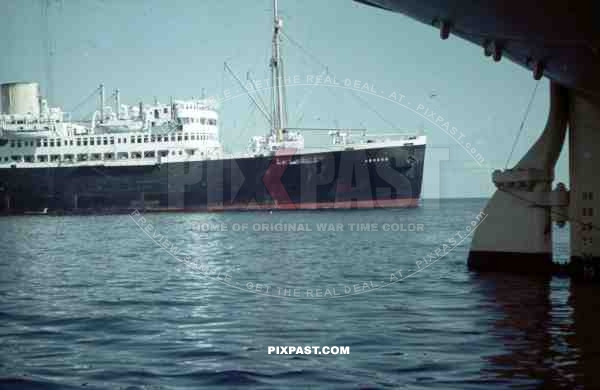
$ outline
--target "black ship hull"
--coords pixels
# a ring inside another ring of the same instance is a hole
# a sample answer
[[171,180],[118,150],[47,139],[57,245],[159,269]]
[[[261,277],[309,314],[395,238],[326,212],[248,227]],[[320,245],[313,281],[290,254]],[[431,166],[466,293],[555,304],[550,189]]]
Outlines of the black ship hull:
[[48,209],[48,213],[106,213],[129,212],[136,209],[147,211],[214,211],[268,209],[293,209],[411,207],[417,206],[421,191],[425,145],[407,145],[307,154],[278,154],[273,156],[182,162],[169,162],[130,166],[68,166],[37,168],[12,167],[0,169],[0,214],[23,214]]

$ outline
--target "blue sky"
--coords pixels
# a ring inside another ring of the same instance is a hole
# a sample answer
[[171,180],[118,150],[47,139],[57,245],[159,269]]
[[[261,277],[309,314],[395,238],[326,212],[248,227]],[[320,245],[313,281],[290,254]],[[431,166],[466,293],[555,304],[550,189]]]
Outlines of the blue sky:
[[[442,42],[437,31],[401,15],[361,5],[349,0],[305,1],[279,0],[286,33],[309,52],[310,56],[284,39],[283,52],[288,76],[319,75],[323,64],[339,79],[359,80],[383,91],[397,92],[416,104],[421,103],[443,117],[464,134],[485,160],[481,167],[448,135],[413,112],[378,97],[359,92],[351,93],[338,88],[296,86],[288,89],[290,124],[304,126],[370,128],[372,132],[425,127],[433,157],[426,164],[423,197],[457,197],[490,196],[493,191],[490,176],[492,169],[504,167],[535,84],[530,72],[507,61],[496,63],[484,56],[482,49],[454,37]],[[43,0],[3,0],[0,18],[0,50],[3,54],[0,64],[0,82],[35,79],[41,83],[43,92],[52,98],[51,104],[71,111],[103,81],[109,91],[119,87],[123,101],[133,104],[141,100],[199,97],[204,87],[207,95],[222,95],[224,90],[237,88],[237,83],[222,69],[225,59],[243,80],[249,71],[255,79],[267,79],[271,32],[271,0],[169,0],[83,0],[50,0],[48,10],[49,27],[45,28]],[[230,151],[243,151],[249,137],[267,132],[267,125],[245,96],[226,101],[221,108],[221,138]],[[539,135],[545,123],[548,107],[548,81],[542,80],[511,162],[522,155]],[[564,152],[559,163],[558,179],[569,182]],[[326,143],[326,138],[307,134],[307,144]],[[75,114],[84,116],[95,108],[92,101]],[[449,156],[447,161],[434,160],[444,155]],[[48,43],[53,54],[48,62]],[[436,98],[429,97],[434,90]]]

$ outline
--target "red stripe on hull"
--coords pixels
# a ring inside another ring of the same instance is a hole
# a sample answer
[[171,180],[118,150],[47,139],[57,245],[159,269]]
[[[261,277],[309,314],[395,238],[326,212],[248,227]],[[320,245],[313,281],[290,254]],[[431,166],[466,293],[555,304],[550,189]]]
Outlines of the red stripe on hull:
[[[410,208],[419,206],[419,198],[406,198],[404,199],[368,200],[352,201],[316,202],[309,202],[296,204],[294,203],[281,203],[259,204],[255,203],[249,204],[240,204],[213,206],[209,206],[206,211],[213,212],[232,211],[255,210],[308,210],[331,209],[366,209],[389,208]],[[183,209],[180,211],[194,211],[189,209]],[[146,210],[150,212],[155,210]],[[164,211],[171,211],[171,209]]]
[[[215,212],[238,211],[255,211],[282,210],[286,211],[295,210],[331,210],[354,209],[373,209],[396,208],[413,208],[419,206],[419,198],[407,198],[405,199],[394,199],[371,201],[373,200],[351,201],[325,202],[313,202],[297,204],[292,203],[266,204],[240,204],[199,207],[169,208],[170,207],[130,208],[78,209],[66,210],[49,210],[47,215],[66,214],[72,215],[99,214],[127,214],[137,210],[150,213],[155,212]],[[2,212],[0,215],[23,214],[30,214],[25,212]]]

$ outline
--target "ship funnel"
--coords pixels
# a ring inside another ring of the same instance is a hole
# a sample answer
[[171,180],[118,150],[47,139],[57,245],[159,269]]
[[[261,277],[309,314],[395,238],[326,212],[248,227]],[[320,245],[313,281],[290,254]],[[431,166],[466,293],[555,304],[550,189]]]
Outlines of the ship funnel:
[[28,114],[38,116],[40,115],[40,92],[38,83],[30,82],[15,82],[13,83],[7,83],[0,85],[0,94],[2,114],[11,115],[23,115]]

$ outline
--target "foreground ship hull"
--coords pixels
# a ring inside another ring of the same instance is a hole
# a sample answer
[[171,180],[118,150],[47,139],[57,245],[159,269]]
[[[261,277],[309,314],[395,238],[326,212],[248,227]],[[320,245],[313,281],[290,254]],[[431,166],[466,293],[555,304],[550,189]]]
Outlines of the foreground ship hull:
[[0,212],[6,214],[28,213],[48,209],[48,213],[125,212],[136,209],[148,211],[209,211],[271,209],[369,208],[388,207],[410,207],[417,206],[421,190],[425,145],[374,148],[305,154],[279,153],[273,156],[182,162],[160,163],[132,166],[69,166],[38,168],[0,168]]

